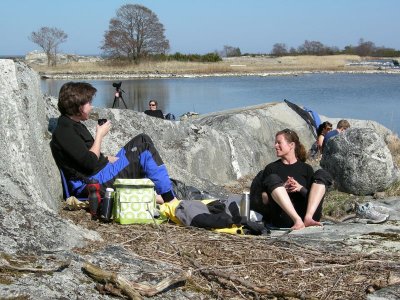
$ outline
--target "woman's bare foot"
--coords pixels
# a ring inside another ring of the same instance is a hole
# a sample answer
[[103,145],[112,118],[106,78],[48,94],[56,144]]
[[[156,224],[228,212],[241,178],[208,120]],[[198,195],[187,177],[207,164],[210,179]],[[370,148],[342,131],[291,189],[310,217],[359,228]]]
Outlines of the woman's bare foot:
[[296,221],[294,225],[290,228],[294,230],[299,230],[305,228],[305,225],[301,219],[297,221]]
[[322,223],[319,222],[314,220],[311,218],[305,217],[304,219],[304,223],[305,227],[316,226],[323,226]]

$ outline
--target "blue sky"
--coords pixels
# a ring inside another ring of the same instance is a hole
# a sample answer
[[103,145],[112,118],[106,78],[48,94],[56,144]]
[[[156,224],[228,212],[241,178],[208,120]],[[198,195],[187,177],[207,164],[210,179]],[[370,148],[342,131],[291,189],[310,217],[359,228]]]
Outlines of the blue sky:
[[67,41],[60,46],[60,51],[73,54],[101,54],[100,48],[104,33],[108,28],[109,20],[114,17],[117,9],[127,3],[144,5],[157,14],[166,31],[166,37],[170,40],[171,52],[194,53],[202,54],[216,50],[222,50],[224,45],[239,47],[242,53],[269,53],[275,43],[284,43],[290,47],[297,47],[307,40],[319,41],[328,46],[335,46],[342,48],[347,45],[357,45],[360,38],[374,42],[376,46],[382,46],[400,49],[399,31],[400,27],[400,0],[277,0],[153,0],[131,1],[107,0],[14,0],[0,2],[0,55],[23,55],[39,48],[27,38],[33,32],[44,26],[60,28],[69,35]]

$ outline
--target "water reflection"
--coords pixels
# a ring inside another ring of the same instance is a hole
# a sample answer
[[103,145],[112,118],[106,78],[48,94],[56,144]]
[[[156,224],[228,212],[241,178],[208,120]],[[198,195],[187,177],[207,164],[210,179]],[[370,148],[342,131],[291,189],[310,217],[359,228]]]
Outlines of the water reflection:
[[[168,86],[166,80],[139,80],[125,80],[121,81],[99,80],[84,80],[87,82],[91,83],[97,90],[96,96],[93,102],[94,106],[111,108],[113,105],[116,89],[112,84],[121,82],[122,96],[128,108],[137,111],[143,111],[148,109],[148,102],[153,99],[158,101],[160,110],[168,111],[170,104],[170,95],[168,91]],[[70,80],[56,80],[48,79],[41,81],[41,87],[43,93],[54,97],[58,97],[59,90],[63,84]],[[119,108],[124,108],[123,102],[119,102]]]
[[[129,109],[137,111],[143,111],[147,109],[149,100],[153,99],[158,101],[159,107],[165,114],[170,112],[178,117],[186,112],[193,111],[201,114],[277,101],[289,100],[295,103],[312,109],[322,115],[330,117],[369,120],[374,120],[400,134],[400,114],[397,108],[400,92],[399,75],[385,74],[310,74],[299,76],[243,77],[144,79],[126,80],[122,81],[122,88],[126,92],[123,96]],[[112,107],[115,90],[111,83],[120,81],[100,80],[89,80],[98,90],[93,105],[100,107]],[[42,88],[43,92],[57,97],[60,88],[67,80],[42,80]]]

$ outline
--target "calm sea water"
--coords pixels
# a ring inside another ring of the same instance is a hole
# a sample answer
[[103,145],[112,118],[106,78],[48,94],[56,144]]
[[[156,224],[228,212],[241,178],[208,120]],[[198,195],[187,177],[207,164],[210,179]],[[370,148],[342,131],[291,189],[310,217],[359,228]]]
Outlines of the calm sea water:
[[[311,75],[265,77],[229,77],[195,78],[146,79],[126,80],[122,81],[123,97],[129,109],[143,111],[147,108],[149,99],[156,99],[164,113],[170,112],[178,116],[190,111],[202,114],[212,112],[287,99],[299,105],[308,107],[323,115],[331,117],[360,119],[377,121],[400,135],[400,111],[398,107],[400,100],[400,75],[386,74],[309,74]],[[101,80],[87,80],[98,89],[93,105],[100,107],[112,107],[115,90],[112,83],[117,81]],[[66,80],[42,80],[42,91],[46,94],[57,97],[60,88]],[[122,102],[119,107],[123,107]]]

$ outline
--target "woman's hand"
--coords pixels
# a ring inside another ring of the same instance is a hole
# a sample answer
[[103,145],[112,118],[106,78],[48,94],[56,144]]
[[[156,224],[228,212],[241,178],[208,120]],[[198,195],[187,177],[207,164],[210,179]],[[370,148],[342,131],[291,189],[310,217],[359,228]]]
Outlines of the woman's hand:
[[101,145],[103,139],[108,133],[111,127],[111,123],[108,119],[108,121],[102,125],[97,125],[96,128],[96,133],[93,145],[92,146],[89,150],[90,151],[94,153],[98,158],[100,157]]
[[106,120],[108,121],[102,125],[97,125],[96,128],[96,137],[98,137],[98,136],[102,138],[107,135],[111,127],[111,122],[110,120]]
[[295,192],[300,192],[303,186],[298,183],[293,177],[288,176],[288,178],[286,182],[285,181],[285,186],[286,190],[290,193]]
[[107,156],[108,161],[111,163],[112,163],[116,162],[119,158],[120,157],[111,156]]

